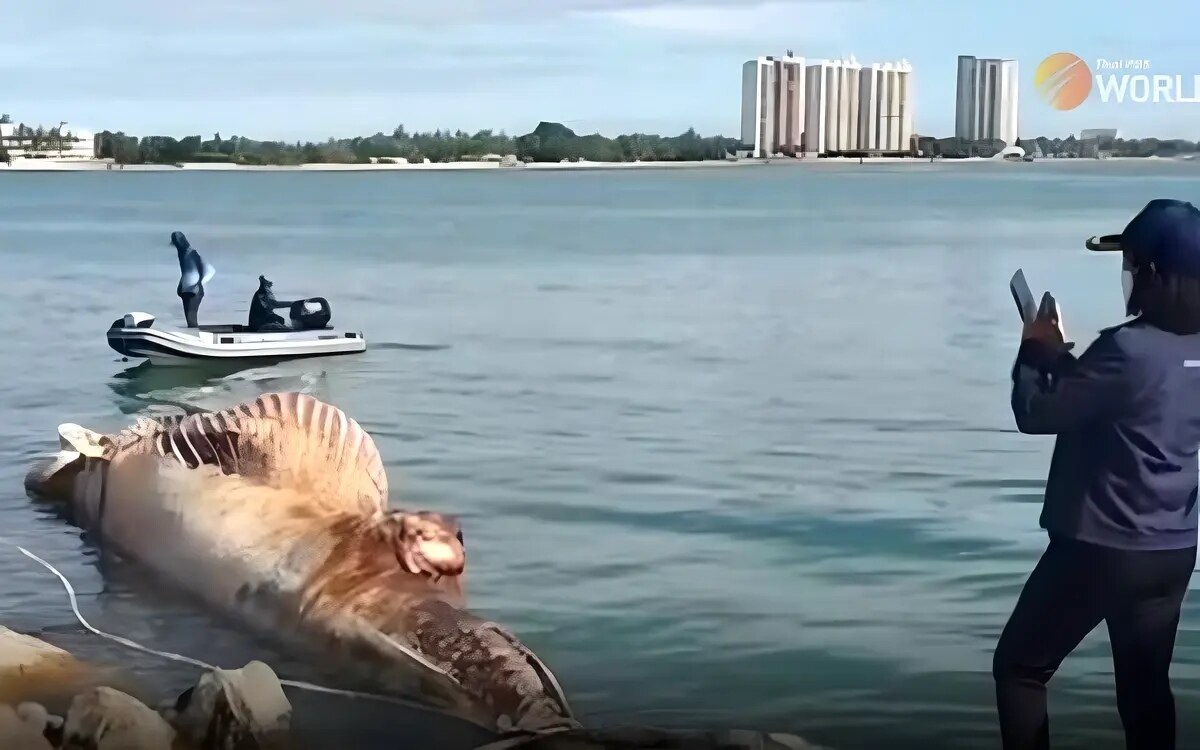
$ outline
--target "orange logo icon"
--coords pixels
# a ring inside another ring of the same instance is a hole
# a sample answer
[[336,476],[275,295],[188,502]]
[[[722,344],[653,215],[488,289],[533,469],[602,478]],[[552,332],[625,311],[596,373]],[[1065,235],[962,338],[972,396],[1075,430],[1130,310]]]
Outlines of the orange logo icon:
[[1056,109],[1064,111],[1074,109],[1084,102],[1090,93],[1092,86],[1092,73],[1086,63],[1077,55],[1066,52],[1058,52],[1047,57],[1040,63],[1035,72],[1035,85],[1043,99]]

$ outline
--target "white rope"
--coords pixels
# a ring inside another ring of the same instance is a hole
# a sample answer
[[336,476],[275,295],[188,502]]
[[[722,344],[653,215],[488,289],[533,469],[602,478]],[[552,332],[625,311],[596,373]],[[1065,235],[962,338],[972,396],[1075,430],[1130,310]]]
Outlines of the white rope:
[[[62,584],[69,598],[71,610],[79,623],[91,633],[130,648],[159,657],[209,670],[216,670],[220,668],[202,661],[178,654],[152,649],[125,638],[100,630],[89,623],[79,609],[77,595],[72,585],[65,575],[48,562],[21,546],[13,544],[21,553],[40,564],[56,576]],[[306,691],[355,698],[362,698],[395,704],[437,713],[442,713],[435,708],[421,703],[384,695],[326,687],[303,681],[280,679],[280,685]]]

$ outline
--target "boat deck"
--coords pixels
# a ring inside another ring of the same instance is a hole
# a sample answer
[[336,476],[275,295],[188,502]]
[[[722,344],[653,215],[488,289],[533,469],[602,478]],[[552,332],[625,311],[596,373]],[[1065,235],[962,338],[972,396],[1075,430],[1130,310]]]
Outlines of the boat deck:
[[182,327],[161,327],[157,330],[172,330],[179,332],[187,333],[198,330],[202,332],[215,333],[261,333],[290,334],[323,331],[331,331],[335,330],[333,326],[326,326],[322,328],[290,330],[286,331],[256,332],[250,330],[247,326],[240,324],[212,324],[208,325],[200,325],[198,329]]

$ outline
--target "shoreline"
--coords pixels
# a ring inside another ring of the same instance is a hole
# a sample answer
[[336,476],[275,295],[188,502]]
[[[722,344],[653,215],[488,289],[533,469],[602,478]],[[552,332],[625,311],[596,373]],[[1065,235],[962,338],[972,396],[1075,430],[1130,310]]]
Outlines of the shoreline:
[[859,166],[885,164],[928,165],[933,164],[985,163],[1006,164],[1128,162],[1173,163],[1200,162],[1200,157],[1110,157],[1105,159],[1083,158],[1042,158],[1029,162],[1015,162],[999,158],[979,157],[931,160],[923,157],[863,157],[800,158],[742,159],[692,161],[602,162],[533,162],[528,164],[504,165],[498,162],[394,163],[347,164],[343,163],[315,163],[296,165],[240,165],[215,162],[190,162],[179,164],[137,164],[117,165],[108,160],[18,160],[10,165],[0,164],[0,172],[169,172],[192,171],[247,172],[357,172],[504,171],[508,172],[539,171],[702,169],[718,169],[764,167],[782,167]]

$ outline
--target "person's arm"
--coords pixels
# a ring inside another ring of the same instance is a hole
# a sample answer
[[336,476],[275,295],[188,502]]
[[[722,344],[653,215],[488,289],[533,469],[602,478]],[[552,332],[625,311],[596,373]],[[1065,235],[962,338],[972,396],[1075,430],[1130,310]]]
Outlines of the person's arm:
[[296,304],[296,301],[282,301],[277,299],[272,292],[270,297],[272,309],[278,309],[289,308]]
[[201,285],[207,285],[210,280],[215,276],[215,268],[201,257],[200,262],[202,272]]
[[1012,373],[1013,384],[1011,404],[1018,430],[1027,434],[1054,434],[1078,428],[1094,420],[1109,416],[1122,406],[1125,397],[1130,361],[1111,333],[1103,334],[1078,358],[1059,348],[1029,338],[1022,342]]

